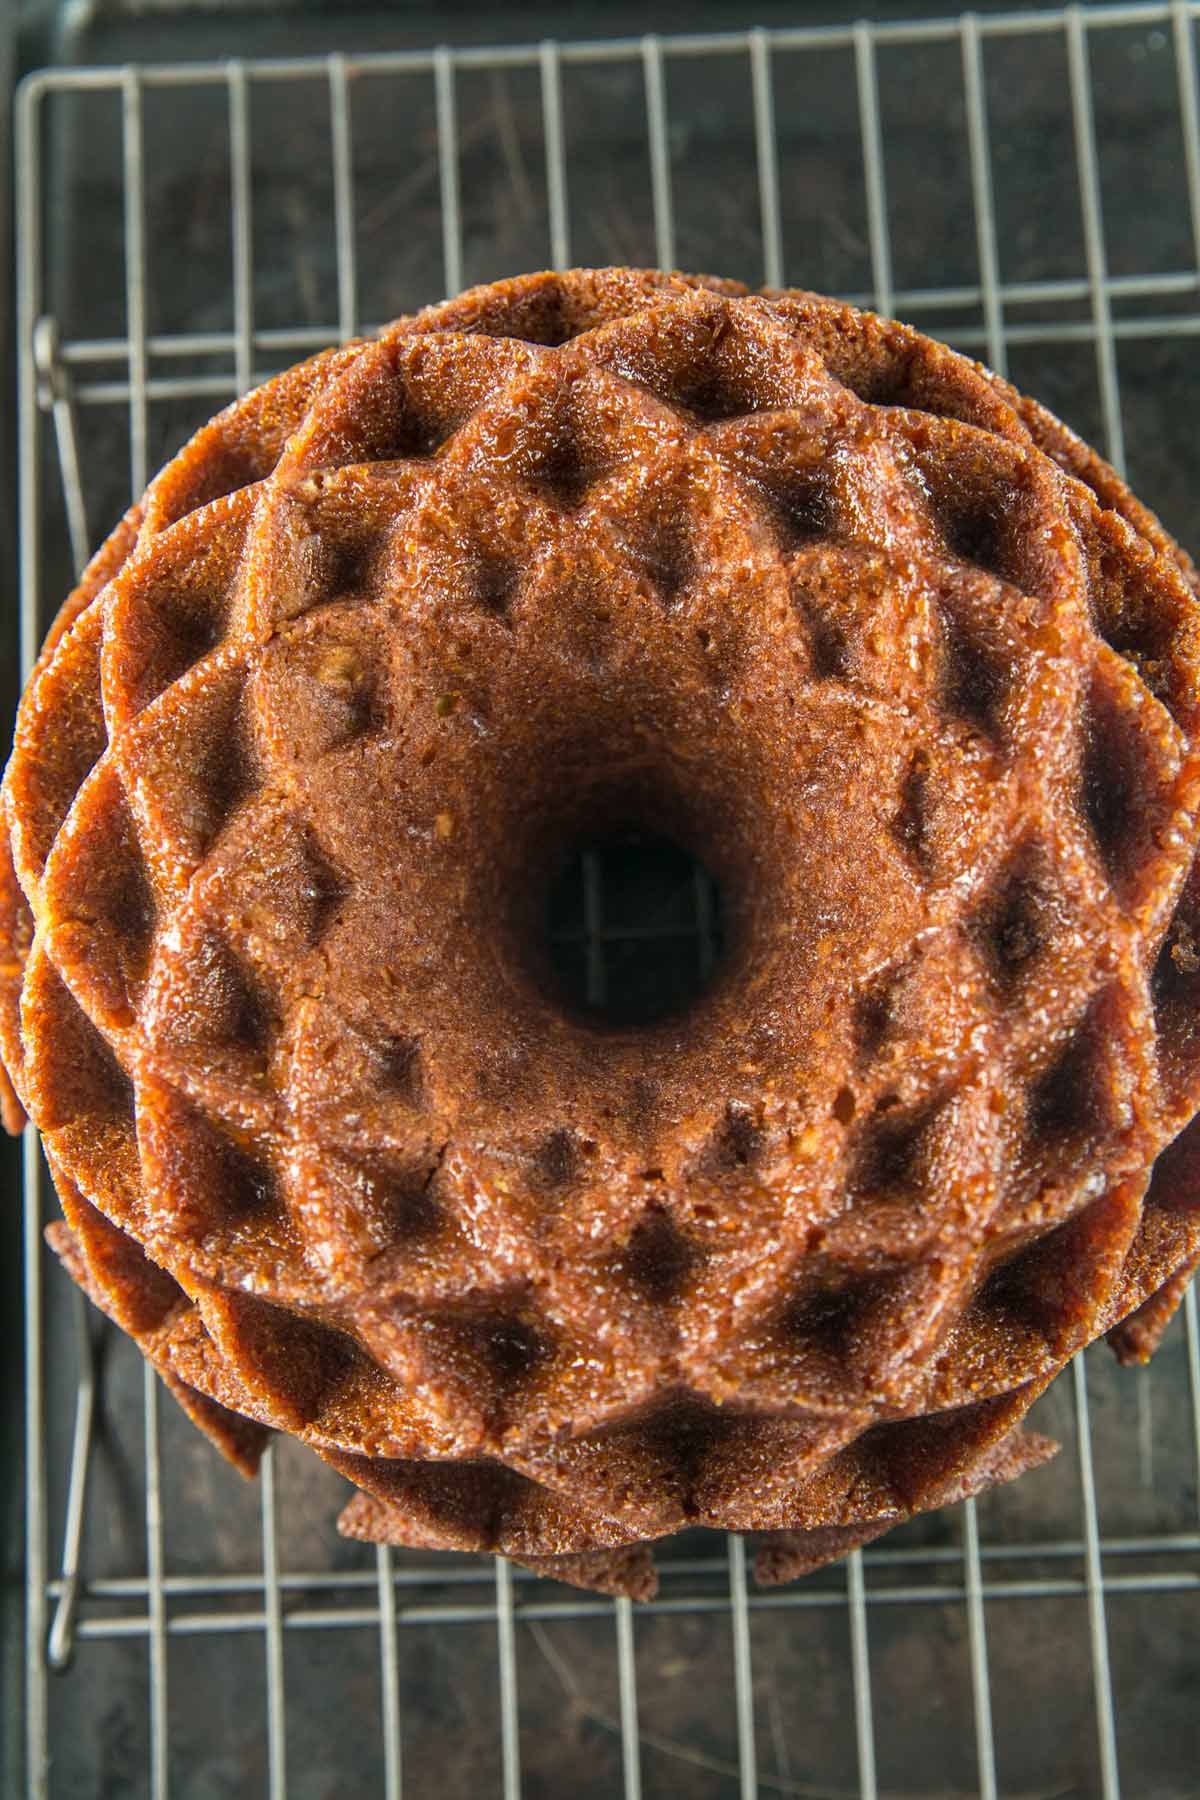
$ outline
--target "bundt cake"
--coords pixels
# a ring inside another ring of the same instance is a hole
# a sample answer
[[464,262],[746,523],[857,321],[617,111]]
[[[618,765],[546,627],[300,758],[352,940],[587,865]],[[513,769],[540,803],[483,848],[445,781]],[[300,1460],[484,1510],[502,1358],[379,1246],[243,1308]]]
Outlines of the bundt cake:
[[[615,269],[539,275],[480,288],[274,378],[215,418],[167,465],[101,550],[54,624],[21,705],[4,786],[1,1025],[8,1124],[39,1127],[66,1218],[48,1234],[63,1262],[239,1467],[252,1471],[270,1429],[299,1436],[356,1485],[342,1530],[385,1543],[493,1551],[604,1592],[652,1592],[651,1541],[694,1523],[760,1533],[759,1578],[788,1579],[914,1514],[1018,1473],[1054,1448],[1019,1421],[1071,1354],[1104,1332],[1125,1359],[1145,1359],[1200,1256],[1200,874],[1200,583],[1191,562],[1097,455],[1002,379],[912,330],[817,296]],[[726,942],[709,984],[685,1011],[629,1026],[586,1015],[562,993],[546,944],[547,895],[572,845],[652,829],[711,871]]]

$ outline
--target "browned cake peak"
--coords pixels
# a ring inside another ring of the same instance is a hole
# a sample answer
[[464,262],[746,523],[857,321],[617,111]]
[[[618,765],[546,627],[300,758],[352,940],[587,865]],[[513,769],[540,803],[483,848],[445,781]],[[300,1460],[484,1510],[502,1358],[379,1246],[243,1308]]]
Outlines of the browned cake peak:
[[[996,376],[909,329],[809,294],[613,269],[538,275],[479,289],[286,372],[216,417],[169,463],[104,546],[58,618],[22,703],[6,780],[0,1035],[15,1097],[41,1130],[67,1217],[54,1246],[233,1459],[253,1468],[266,1426],[298,1434],[360,1486],[343,1528],[392,1542],[501,1550],[588,1586],[649,1592],[648,1541],[692,1522],[770,1532],[759,1574],[783,1580],[914,1513],[1016,1473],[1049,1451],[1017,1424],[1071,1353],[1107,1330],[1127,1357],[1148,1356],[1200,1254],[1193,1118],[1200,1100],[1200,782],[1196,575],[1188,559],[1091,450]],[[649,830],[712,872],[725,944],[709,985],[685,1011],[624,1026],[580,1011],[556,983],[544,926],[557,871],[578,843]]]

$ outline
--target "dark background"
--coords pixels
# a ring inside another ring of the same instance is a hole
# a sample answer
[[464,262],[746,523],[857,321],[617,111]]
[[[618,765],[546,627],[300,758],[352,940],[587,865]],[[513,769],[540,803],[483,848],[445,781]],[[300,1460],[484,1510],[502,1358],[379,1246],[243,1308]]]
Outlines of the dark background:
[[[28,4],[0,14],[0,96],[15,72],[49,64],[269,55],[745,26],[747,9],[731,4],[600,6],[577,2],[553,8],[95,5],[87,14]],[[880,1787],[890,1795],[970,1794],[976,1781],[960,1566],[950,1563],[872,1562],[872,1592],[901,1581],[948,1590],[919,1604],[870,1606]],[[1169,38],[1144,28],[1095,34],[1092,66],[1110,268],[1119,275],[1194,268]],[[974,283],[977,266],[957,45],[881,49],[879,70],[896,287]],[[1078,277],[1086,268],[1061,37],[988,43],[985,63],[1004,281]],[[1084,1599],[998,1599],[988,1611],[1001,1791],[1027,1797],[1099,1792]],[[150,331],[230,329],[224,90],[146,94]],[[871,288],[852,57],[775,60],[787,280],[853,296]],[[376,322],[441,296],[440,230],[430,83],[356,84],[354,102],[360,324]],[[255,323],[336,330],[336,284],[323,88],[253,89]],[[842,1575],[814,1577],[829,1606],[753,1615],[755,1692],[764,1793],[857,1791]],[[122,333],[120,113],[111,95],[57,101],[44,143],[48,294],[64,337]],[[668,68],[679,264],[758,280],[762,264],[745,59],[721,58]],[[1187,1433],[1187,1350],[1177,1322],[1151,1377],[1119,1374],[1099,1349],[1089,1359],[1103,1530],[1150,1539],[1197,1531],[1196,1453]],[[519,1672],[526,1793],[606,1797],[621,1787],[612,1619],[603,1613],[520,1627]],[[645,1793],[722,1800],[737,1792],[728,1624],[719,1614],[653,1614],[637,1620]],[[1109,1596],[1110,1631],[1126,1793],[1172,1800],[1195,1793],[1200,1750],[1195,1664],[1196,1591]],[[549,258],[536,72],[460,75],[458,88],[467,282],[544,264]],[[490,1625],[401,1632],[407,1780],[413,1793],[489,1794],[499,1790],[495,1631]],[[574,260],[654,262],[641,70],[634,64],[564,73]],[[378,1789],[378,1653],[373,1629],[286,1633],[290,1790],[302,1800]],[[172,1790],[190,1796],[258,1794],[264,1785],[261,1633],[171,1640]],[[1119,355],[1131,482],[1193,550],[1200,546],[1200,374],[1194,337],[1124,341]],[[140,1794],[146,1771],[145,1640],[83,1644],[72,1672],[51,1684],[56,1794]],[[163,1400],[167,1568],[178,1574],[258,1566],[258,1501]],[[84,1568],[92,1576],[142,1572],[141,1367],[131,1345],[111,1341],[89,1509]],[[1056,1465],[980,1506],[984,1539],[1013,1553],[988,1567],[998,1578],[1081,1577],[1081,1557],[1030,1558],[1027,1546],[1080,1537],[1079,1479],[1070,1391],[1061,1384],[1042,1406],[1040,1423],[1065,1445]],[[19,1713],[19,1219],[16,1147],[4,1147],[0,1296],[5,1335],[5,1723]],[[295,1445],[282,1446],[280,1521],[286,1568],[360,1573],[371,1554],[332,1535],[343,1485]],[[1092,344],[1013,345],[1009,372],[1092,439],[1102,432]],[[90,540],[98,542],[128,500],[127,410],[100,404],[77,412]],[[66,1284],[47,1273],[51,1556],[58,1554],[75,1364]],[[4,716],[15,694],[15,483],[10,389],[1,443]],[[46,593],[65,594],[71,574],[57,465],[43,430]],[[152,468],[222,401],[155,401],[150,416]],[[699,1536],[685,1548],[706,1566],[668,1579],[667,1594],[721,1597],[726,1579],[721,1540]],[[896,1556],[957,1547],[961,1520],[948,1513],[897,1534]],[[858,16],[861,6],[764,4],[754,24],[832,23]],[[1088,318],[1086,299],[1008,312],[1013,324]],[[978,307],[912,316],[943,336],[979,329]],[[1197,312],[1196,288],[1173,298],[1116,303],[1115,314]],[[490,1566],[466,1589],[424,1582],[419,1598],[488,1597]],[[20,1731],[7,1729],[2,1791],[17,1792]],[[1121,1572],[1162,1571],[1163,1555],[1121,1558]],[[876,18],[950,10],[919,4],[874,8]],[[1195,1549],[1172,1556],[1169,1569],[1200,1574]],[[11,340],[10,294],[0,287],[0,325]],[[80,377],[119,378],[113,363]]]

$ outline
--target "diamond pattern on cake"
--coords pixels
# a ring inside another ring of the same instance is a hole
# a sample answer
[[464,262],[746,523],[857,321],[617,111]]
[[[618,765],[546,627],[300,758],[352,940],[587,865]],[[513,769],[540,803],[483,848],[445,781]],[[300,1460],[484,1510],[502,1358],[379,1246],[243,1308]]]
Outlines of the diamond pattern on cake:
[[[497,1551],[604,1592],[652,1592],[649,1542],[693,1523],[764,1533],[759,1578],[789,1579],[907,1517],[1033,1467],[1050,1452],[1019,1420],[1070,1354],[1105,1331],[1126,1360],[1148,1356],[1200,1255],[1194,1114],[1200,1099],[1200,681],[1195,570],[1111,471],[1036,404],[920,333],[808,294],[746,294],[734,284],[619,270],[530,277],[477,290],[279,376],[198,432],[116,530],[59,616],[22,703],[2,797],[0,1050],[16,1096],[42,1132],[67,1219],[50,1236],[72,1275],[138,1344],[201,1426],[246,1471],[272,1428],[307,1441],[359,1487],[342,1529],[373,1541]],[[663,830],[706,860],[725,896],[728,951],[686,1018],[604,1031],[547,989],[532,876],[580,835],[624,827]]]

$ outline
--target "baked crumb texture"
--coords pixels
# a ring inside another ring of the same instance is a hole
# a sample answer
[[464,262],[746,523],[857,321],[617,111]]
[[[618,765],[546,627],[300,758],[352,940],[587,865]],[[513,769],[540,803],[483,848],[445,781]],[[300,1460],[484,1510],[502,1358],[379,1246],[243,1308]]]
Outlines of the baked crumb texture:
[[[248,1473],[272,1429],[301,1437],[357,1486],[341,1527],[372,1542],[496,1552],[601,1592],[652,1594],[651,1541],[695,1523],[760,1534],[759,1579],[788,1580],[910,1516],[1036,1465],[1054,1448],[1019,1421],[1074,1351],[1104,1332],[1125,1360],[1146,1359],[1200,1256],[1200,933],[1197,582],[1191,563],[1102,462],[1051,417],[983,368],[908,329],[803,292],[753,294],[723,282],[613,269],[538,275],[479,289],[293,369],[220,414],[166,467],[102,549],[56,622],[21,706],[3,793],[0,1014],[8,1124],[39,1126],[66,1217],[48,1235],[72,1275],[150,1359],[200,1426]],[[540,958],[541,873],[581,829],[649,823],[705,860],[723,892],[729,949],[686,1017],[608,1031],[556,1002]]]

